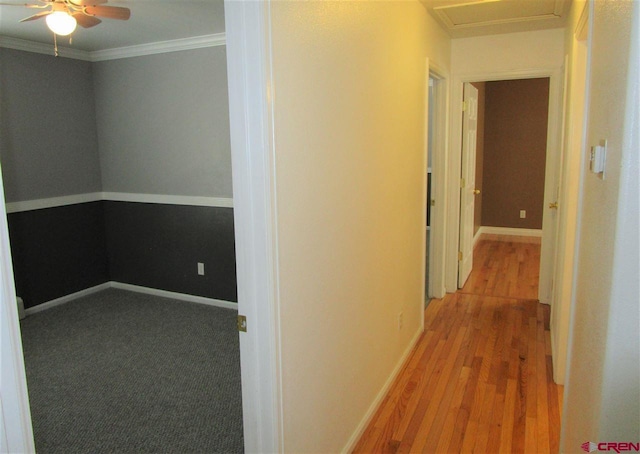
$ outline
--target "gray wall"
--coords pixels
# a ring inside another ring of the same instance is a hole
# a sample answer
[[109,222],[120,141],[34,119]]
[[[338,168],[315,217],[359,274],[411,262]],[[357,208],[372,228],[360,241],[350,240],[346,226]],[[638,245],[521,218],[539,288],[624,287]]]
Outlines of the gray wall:
[[99,62],[94,64],[94,72],[100,157],[104,191],[218,197],[231,197],[232,193],[226,64],[226,47],[217,47]]
[[0,156],[6,201],[13,202],[101,191],[101,186],[92,73],[91,63],[87,62],[0,48]]
[[[218,47],[93,63],[0,48],[0,154],[7,201],[12,202],[104,191],[193,196],[224,197],[232,196],[225,47]],[[28,308],[110,280],[202,296],[236,301],[235,257],[232,208],[198,207],[155,203],[91,202],[8,214],[11,244],[17,290]],[[196,262],[205,262],[206,276],[197,276]]]

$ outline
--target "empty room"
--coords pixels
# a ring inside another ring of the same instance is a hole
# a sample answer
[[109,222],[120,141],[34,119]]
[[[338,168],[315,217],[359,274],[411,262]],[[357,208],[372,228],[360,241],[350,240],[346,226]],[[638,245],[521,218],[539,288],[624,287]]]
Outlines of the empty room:
[[[2,36],[0,59],[2,66],[2,145],[0,152],[16,291],[23,308],[21,330],[35,442],[38,452],[188,452],[243,451],[238,334],[236,329],[237,299],[223,3],[215,1],[204,8],[182,8],[183,27],[191,36],[166,36],[160,26],[148,33],[154,42],[133,45],[117,33],[111,42],[102,34],[120,26],[145,28],[151,16],[176,13],[176,5],[165,5],[162,11],[147,11],[143,5],[135,8],[130,20],[105,19],[94,27],[79,27],[72,40],[49,35],[40,43]],[[45,21],[18,22],[32,11],[25,8],[3,6],[3,32],[5,20],[47,34]]]

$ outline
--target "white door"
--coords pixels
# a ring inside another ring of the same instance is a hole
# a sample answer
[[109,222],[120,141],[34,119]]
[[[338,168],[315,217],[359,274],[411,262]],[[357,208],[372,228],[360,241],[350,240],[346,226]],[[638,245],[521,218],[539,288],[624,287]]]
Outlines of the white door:
[[469,83],[465,83],[463,97],[462,157],[460,203],[460,221],[458,287],[462,288],[468,278],[473,266],[473,252],[475,189],[476,150],[477,128],[478,90]]

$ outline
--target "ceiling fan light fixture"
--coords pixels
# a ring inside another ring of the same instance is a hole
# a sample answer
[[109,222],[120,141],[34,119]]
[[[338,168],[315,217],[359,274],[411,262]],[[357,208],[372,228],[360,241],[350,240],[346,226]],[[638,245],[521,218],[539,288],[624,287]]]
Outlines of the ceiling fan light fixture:
[[66,12],[62,11],[55,11],[50,14],[46,16],[46,22],[49,29],[54,33],[61,36],[66,36],[72,33],[76,29],[77,23],[76,19],[70,15]]

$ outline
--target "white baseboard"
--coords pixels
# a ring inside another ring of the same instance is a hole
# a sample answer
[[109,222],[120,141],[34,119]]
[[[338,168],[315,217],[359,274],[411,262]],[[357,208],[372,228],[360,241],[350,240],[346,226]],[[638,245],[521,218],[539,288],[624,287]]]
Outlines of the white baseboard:
[[201,304],[230,309],[237,310],[237,303],[233,302],[198,296],[156,289],[112,281],[111,281],[76,292],[38,305],[24,310],[26,316],[39,312],[44,311],[57,306],[94,293],[111,288],[121,289],[135,292]]
[[473,237],[473,248],[475,248],[475,246],[480,238],[483,232],[482,229],[482,227],[480,227]]
[[67,295],[54,299],[36,306],[25,309],[25,315],[29,315],[46,310],[85,296],[110,288],[112,283],[107,282]]
[[146,294],[163,297],[212,306],[237,310],[237,303],[233,302],[198,296],[162,290],[140,286],[117,282],[111,282],[111,287],[113,288],[126,290],[134,292]]
[[[484,234],[509,235],[512,236],[521,236],[542,237],[542,229],[533,229],[511,228],[504,227],[482,226],[475,235],[478,236]],[[474,242],[476,241],[474,236]]]
[[384,399],[398,376],[401,372],[410,355],[424,331],[421,327],[416,333],[396,365],[394,369],[378,394],[370,406],[368,410],[354,432],[341,452],[346,453],[352,452],[356,444],[366,429]]

